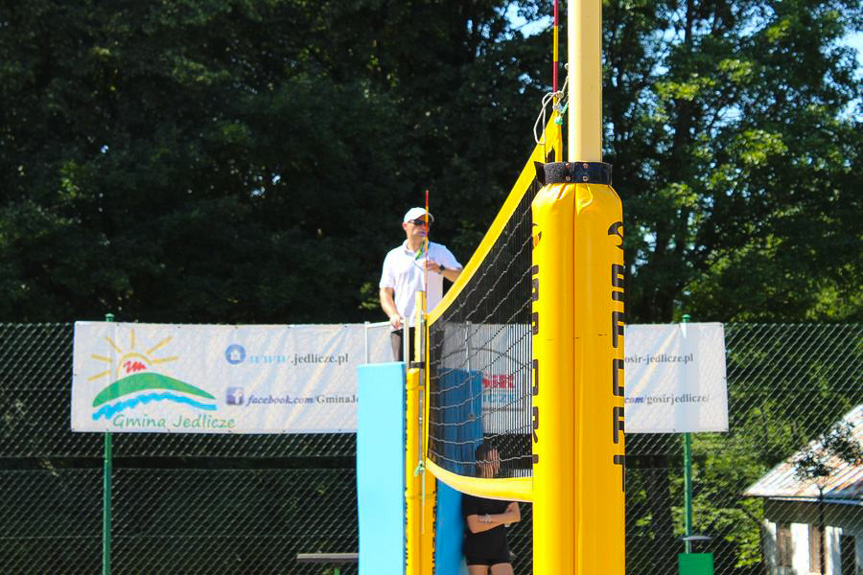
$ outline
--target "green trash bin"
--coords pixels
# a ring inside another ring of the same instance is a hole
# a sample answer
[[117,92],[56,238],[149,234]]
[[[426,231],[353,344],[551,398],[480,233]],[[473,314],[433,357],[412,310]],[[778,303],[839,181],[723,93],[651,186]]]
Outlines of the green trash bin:
[[712,553],[682,553],[678,554],[679,564],[678,575],[714,575],[714,559]]

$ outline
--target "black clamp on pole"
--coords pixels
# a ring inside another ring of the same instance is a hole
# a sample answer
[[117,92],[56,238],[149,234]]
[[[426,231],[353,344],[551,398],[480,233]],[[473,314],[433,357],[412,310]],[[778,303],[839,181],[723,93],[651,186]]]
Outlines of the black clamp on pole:
[[536,178],[541,185],[560,183],[580,183],[612,185],[612,165],[600,162],[557,162],[547,163],[535,162]]

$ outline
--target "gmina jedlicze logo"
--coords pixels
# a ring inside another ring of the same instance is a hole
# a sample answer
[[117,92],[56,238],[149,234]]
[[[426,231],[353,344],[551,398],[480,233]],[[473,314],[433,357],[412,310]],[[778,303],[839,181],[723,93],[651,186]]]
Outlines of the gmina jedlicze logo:
[[[112,421],[113,427],[136,429],[171,429],[193,431],[203,429],[234,428],[234,421],[216,418],[208,414],[218,409],[215,397],[201,388],[157,372],[159,366],[179,360],[178,356],[156,356],[158,352],[172,341],[172,337],[165,338],[145,351],[138,351],[135,330],[131,330],[128,350],[124,349],[109,337],[104,338],[119,358],[116,363],[109,357],[95,354],[91,356],[93,360],[107,364],[106,369],[89,377],[87,382],[96,382],[106,378],[111,382],[94,397],[92,404],[94,411],[92,417],[96,422],[101,418]],[[155,402],[174,402],[195,409],[192,413],[173,415],[169,418],[149,415],[136,408]]]

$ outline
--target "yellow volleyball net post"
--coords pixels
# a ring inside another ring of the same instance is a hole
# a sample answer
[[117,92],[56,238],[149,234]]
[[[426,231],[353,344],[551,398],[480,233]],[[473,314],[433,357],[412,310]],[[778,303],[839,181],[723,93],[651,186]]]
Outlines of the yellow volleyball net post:
[[533,552],[534,574],[555,573],[563,565],[571,566],[574,575],[603,574],[624,575],[623,455],[623,274],[621,204],[610,184],[558,182],[586,178],[593,182],[603,178],[590,163],[564,163],[545,165],[547,183],[533,202],[534,235],[533,300],[533,432],[534,452],[533,475]]
[[545,184],[532,204],[534,229],[532,326],[533,330],[534,504],[533,564],[535,574],[558,573],[563,566],[574,575],[625,574],[624,477],[623,344],[624,280],[622,205],[611,185],[611,166],[602,163],[601,34],[601,0],[577,0],[569,10],[570,97],[568,161],[544,165],[537,176]]

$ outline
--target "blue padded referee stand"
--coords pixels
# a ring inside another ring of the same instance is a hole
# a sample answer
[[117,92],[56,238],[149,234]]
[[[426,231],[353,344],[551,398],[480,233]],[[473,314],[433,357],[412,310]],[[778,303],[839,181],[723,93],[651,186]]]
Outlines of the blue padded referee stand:
[[454,490],[439,480],[437,484],[437,504],[435,526],[435,575],[467,575],[468,571],[462,552],[462,547],[464,528],[464,522],[461,512],[461,493]]
[[405,561],[405,486],[404,482],[405,468],[405,363],[364,364],[358,368],[357,457],[357,483],[359,526],[359,575],[400,575],[404,573]]

